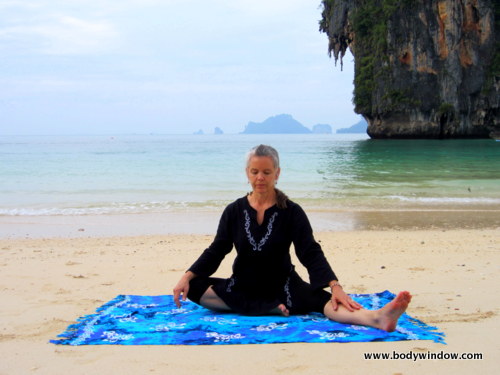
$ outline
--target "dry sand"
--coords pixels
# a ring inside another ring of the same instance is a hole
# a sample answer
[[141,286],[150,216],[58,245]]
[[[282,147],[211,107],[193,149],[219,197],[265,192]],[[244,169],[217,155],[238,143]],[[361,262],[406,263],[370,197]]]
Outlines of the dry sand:
[[[411,291],[414,297],[409,309],[409,314],[445,332],[447,345],[426,341],[414,341],[379,343],[348,343],[209,346],[59,346],[48,343],[80,316],[94,312],[97,307],[120,294],[160,295],[169,294],[182,273],[211,241],[212,236],[196,234],[108,237],[70,238],[0,238],[1,301],[0,332],[0,374],[237,374],[421,374],[467,374],[478,372],[482,375],[498,373],[500,350],[499,288],[500,282],[500,231],[496,229],[462,229],[373,230],[325,231],[315,233],[332,265],[348,292]],[[483,360],[391,360],[364,360],[364,353],[373,352],[393,353],[402,353],[482,353]],[[231,261],[229,257],[217,273],[228,276]]]

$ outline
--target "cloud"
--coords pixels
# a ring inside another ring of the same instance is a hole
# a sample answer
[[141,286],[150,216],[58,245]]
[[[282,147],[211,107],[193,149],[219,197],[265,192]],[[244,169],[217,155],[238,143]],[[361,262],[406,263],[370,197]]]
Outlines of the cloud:
[[118,34],[113,25],[109,22],[105,20],[86,20],[66,15],[58,15],[56,16],[49,16],[42,20],[38,20],[34,22],[26,22],[0,29],[0,39],[10,41],[10,45],[19,48],[31,48],[38,52],[53,55],[77,55],[99,53],[105,52],[112,49],[118,37]]
[[[272,16],[281,15],[289,13],[293,13],[299,10],[304,10],[304,4],[310,2],[310,0],[275,0],[271,1],[267,0],[217,0],[214,2],[220,3],[228,8],[232,8],[250,15],[257,16],[263,16],[267,15]],[[320,0],[318,0],[318,7]]]
[[54,25],[46,25],[39,30],[45,38],[45,43],[44,52],[52,54],[84,54],[105,52],[111,49],[117,39],[118,35],[112,24],[107,21],[88,21],[69,16],[59,16]]
[[319,0],[120,0],[0,0],[0,50],[3,60],[0,76],[0,110],[11,126],[19,129],[37,124],[47,130],[61,121],[76,129],[83,124],[93,123],[98,131],[103,124],[118,128],[127,123],[144,132],[149,125],[169,123],[169,130],[184,132],[199,129],[205,122],[216,123],[226,130],[253,120],[263,119],[277,113],[291,113],[306,124],[327,123],[333,116],[338,123],[343,116],[352,117],[352,74],[346,66],[342,74],[327,57],[327,37],[318,32]]

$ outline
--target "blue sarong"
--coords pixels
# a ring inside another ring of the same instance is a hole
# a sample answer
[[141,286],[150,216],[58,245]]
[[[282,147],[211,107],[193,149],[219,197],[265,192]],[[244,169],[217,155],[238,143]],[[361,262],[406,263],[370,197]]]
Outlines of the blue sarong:
[[[189,301],[183,302],[181,308],[177,308],[171,295],[151,296],[120,295],[98,309],[95,314],[82,317],[55,340],[50,341],[55,344],[72,345],[211,345],[289,343],[305,342],[309,343],[420,340],[430,340],[444,344],[444,333],[438,332],[436,327],[430,326],[405,314],[400,317],[396,330],[389,333],[375,328],[334,322],[319,313],[286,317],[276,315],[266,316],[244,316],[231,313],[217,313],[206,309]],[[351,294],[352,298],[368,309],[378,309],[393,299],[395,295],[388,291],[380,293],[368,294]]]

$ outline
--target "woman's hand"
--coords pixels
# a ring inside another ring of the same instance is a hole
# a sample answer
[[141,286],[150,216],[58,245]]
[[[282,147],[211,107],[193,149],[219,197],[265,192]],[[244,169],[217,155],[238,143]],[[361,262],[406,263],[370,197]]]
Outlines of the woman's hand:
[[174,301],[177,307],[180,308],[181,306],[181,302],[180,298],[182,298],[182,301],[186,301],[187,295],[189,290],[190,280],[192,280],[195,276],[195,274],[190,271],[187,271],[183,276],[176,285],[173,290],[174,296]]
[[337,282],[330,283],[332,295],[331,300],[334,311],[337,311],[339,304],[343,305],[345,307],[350,311],[358,310],[362,308],[362,306],[345,293],[341,285]]

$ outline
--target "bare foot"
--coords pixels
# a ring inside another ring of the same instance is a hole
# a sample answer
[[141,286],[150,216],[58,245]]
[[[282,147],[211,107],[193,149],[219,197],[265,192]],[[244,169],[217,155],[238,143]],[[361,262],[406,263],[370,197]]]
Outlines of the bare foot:
[[278,308],[281,312],[282,315],[286,317],[288,317],[290,314],[289,310],[287,308],[284,304],[280,304],[278,307]]
[[276,308],[271,311],[271,313],[281,315],[287,317],[290,315],[289,311],[284,304],[281,304],[276,307]]
[[402,291],[394,299],[379,310],[376,319],[375,327],[392,333],[396,328],[399,317],[405,312],[410,302],[412,297],[410,293],[406,291]]

